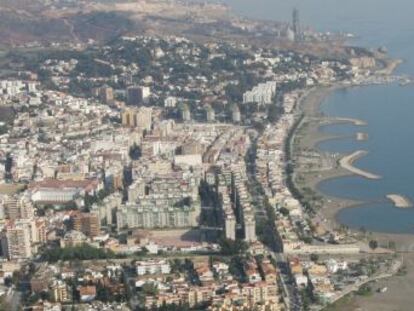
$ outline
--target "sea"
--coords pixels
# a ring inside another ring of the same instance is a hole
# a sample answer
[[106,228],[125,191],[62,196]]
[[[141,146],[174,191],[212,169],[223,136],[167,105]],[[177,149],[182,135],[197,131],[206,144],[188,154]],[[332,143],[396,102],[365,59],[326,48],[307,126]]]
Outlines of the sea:
[[[325,126],[320,130],[344,136],[343,138],[321,142],[318,147],[322,150],[333,152],[350,153],[356,150],[367,150],[368,154],[354,163],[358,167],[381,176],[380,180],[370,180],[357,176],[351,176],[327,180],[320,183],[319,188],[322,192],[333,196],[367,202],[357,207],[343,209],[337,215],[337,220],[341,223],[355,229],[363,228],[371,232],[405,233],[414,234],[414,208],[402,209],[396,207],[386,199],[386,194],[400,194],[414,201],[414,85],[401,86],[397,84],[389,84],[341,89],[335,92],[322,103],[321,109],[327,116],[357,118],[367,122],[366,126],[357,126],[346,124]],[[298,8],[301,27],[309,27],[322,32],[340,32],[353,33],[356,37],[348,44],[370,48],[386,47],[390,56],[404,60],[395,73],[414,76],[414,0],[222,0],[238,13],[245,17],[290,22],[293,8]],[[355,137],[357,132],[368,133],[368,140],[358,142]]]

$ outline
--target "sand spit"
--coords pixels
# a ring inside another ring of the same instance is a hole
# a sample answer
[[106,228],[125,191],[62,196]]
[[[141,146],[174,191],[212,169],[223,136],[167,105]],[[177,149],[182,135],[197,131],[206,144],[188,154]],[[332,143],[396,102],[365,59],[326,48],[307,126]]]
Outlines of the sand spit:
[[379,179],[382,177],[381,176],[365,171],[354,166],[353,165],[354,162],[360,158],[366,155],[368,152],[363,150],[358,150],[351,154],[346,156],[341,159],[340,159],[339,163],[341,167],[353,173],[354,174],[361,176],[368,179]]

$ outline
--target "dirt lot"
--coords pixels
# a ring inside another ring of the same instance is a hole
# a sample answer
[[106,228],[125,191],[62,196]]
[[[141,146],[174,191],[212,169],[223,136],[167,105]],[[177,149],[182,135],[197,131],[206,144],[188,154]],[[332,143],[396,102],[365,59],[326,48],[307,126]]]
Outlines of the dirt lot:
[[0,184],[0,194],[13,194],[18,192],[24,188],[24,185],[14,184]]

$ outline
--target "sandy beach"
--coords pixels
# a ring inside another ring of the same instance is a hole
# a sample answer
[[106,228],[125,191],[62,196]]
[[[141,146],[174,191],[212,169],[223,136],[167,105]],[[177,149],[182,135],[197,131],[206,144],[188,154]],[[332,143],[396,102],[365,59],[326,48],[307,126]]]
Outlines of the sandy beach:
[[[320,110],[320,106],[325,98],[335,91],[344,87],[342,86],[327,87],[315,88],[302,97],[300,103],[300,112],[304,117],[301,125],[297,130],[295,136],[299,137],[292,149],[293,159],[298,160],[305,150],[311,150],[319,155],[322,163],[327,161],[323,159],[331,159],[330,164],[323,163],[314,170],[310,171],[308,168],[297,166],[295,169],[296,180],[302,180],[296,183],[298,189],[302,189],[307,187],[311,188],[314,192],[323,197],[323,204],[321,208],[318,212],[318,219],[323,219],[330,228],[340,228],[341,225],[337,222],[336,216],[339,211],[345,208],[352,208],[360,206],[365,203],[360,201],[335,197],[322,193],[319,189],[319,185],[322,181],[348,176],[354,173],[344,168],[339,164],[341,155],[333,155],[319,150],[317,146],[320,142],[328,140],[342,138],[340,136],[320,131],[321,126],[327,124],[334,124],[337,122],[349,122],[355,124],[355,120],[346,118],[333,118],[329,119],[324,116]],[[397,242],[396,246],[399,251],[406,252],[414,252],[413,234],[395,234],[375,232],[375,238],[386,245],[390,241]],[[359,126],[367,125],[364,121],[358,122]],[[397,202],[401,203],[400,198]]]
[[[323,202],[317,216],[316,222],[325,224],[326,229],[337,228],[341,226],[336,222],[336,215],[341,209],[360,205],[362,202],[333,197],[325,194],[319,191],[319,184],[323,181],[351,175],[352,173],[339,165],[340,157],[318,150],[317,146],[320,142],[328,140],[342,138],[340,136],[320,131],[320,127],[324,125],[329,124],[349,122],[355,124],[356,120],[344,118],[328,118],[321,113],[320,106],[324,99],[336,90],[342,88],[342,86],[315,88],[305,94],[301,99],[299,103],[300,110],[298,113],[303,114],[303,120],[292,138],[292,158],[296,164],[293,177],[296,187],[303,192],[307,188],[312,189],[315,193],[323,198]],[[302,157],[306,160],[309,158],[308,153],[311,150],[317,161],[311,171],[308,166],[301,165]],[[357,124],[364,124],[362,121]]]

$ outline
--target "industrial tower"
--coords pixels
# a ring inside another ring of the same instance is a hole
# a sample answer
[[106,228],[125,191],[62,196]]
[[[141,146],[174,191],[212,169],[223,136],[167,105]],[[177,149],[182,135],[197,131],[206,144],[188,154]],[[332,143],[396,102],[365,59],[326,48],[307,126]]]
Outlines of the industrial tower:
[[296,8],[293,9],[292,20],[292,24],[293,30],[295,37],[296,40],[299,40],[301,36],[300,23],[299,14],[299,10]]

